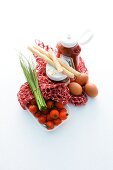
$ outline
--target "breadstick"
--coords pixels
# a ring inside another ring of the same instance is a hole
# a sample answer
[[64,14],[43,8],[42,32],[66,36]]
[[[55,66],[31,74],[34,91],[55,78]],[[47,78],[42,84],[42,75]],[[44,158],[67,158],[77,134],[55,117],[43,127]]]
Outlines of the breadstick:
[[[58,58],[59,63],[65,68],[69,71],[73,73],[74,75],[78,77],[79,75],[80,77],[81,73],[77,71],[68,65],[64,63],[61,59],[62,58]],[[50,58],[52,58],[50,53],[46,51],[46,50],[39,46],[32,46],[35,48],[40,51],[40,52],[44,54]]]
[[71,67],[67,64],[64,63],[61,58],[58,58],[59,63],[65,68],[69,71],[73,73],[74,75],[78,77],[79,76],[82,74]]
[[50,64],[53,65],[53,64],[52,60],[45,55],[41,53],[36,49],[28,46],[28,48],[32,53],[37,55],[45,61]]
[[74,74],[69,71],[63,67],[62,66],[63,72],[62,73],[66,75],[70,78],[74,78]]
[[49,57],[49,53],[47,51],[41,47],[37,45],[33,45],[33,47],[43,54]]
[[[55,65],[52,60],[43,54],[41,53],[36,49],[32,47],[28,47],[28,48],[32,53],[37,55],[51,65],[56,68]],[[74,78],[74,74],[69,71],[63,67],[62,66],[63,72],[64,74],[71,78]]]
[[57,72],[62,72],[63,70],[61,66],[58,61],[57,57],[56,57],[51,49],[50,48],[48,53],[45,49],[44,49],[39,46],[34,45],[33,47],[43,54],[47,56],[52,59],[55,65],[57,70],[59,71]]
[[54,63],[56,68],[58,71],[59,72],[63,72],[62,66],[60,64],[57,57],[56,56],[51,49],[47,50],[49,51],[50,56]]

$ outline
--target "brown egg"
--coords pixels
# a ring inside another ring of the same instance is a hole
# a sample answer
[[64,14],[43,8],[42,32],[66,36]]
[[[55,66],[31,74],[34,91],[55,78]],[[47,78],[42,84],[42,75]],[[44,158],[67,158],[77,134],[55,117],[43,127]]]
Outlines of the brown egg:
[[96,97],[98,94],[98,90],[95,84],[91,83],[87,83],[85,86],[85,88],[84,88],[87,95],[91,97]]
[[85,73],[81,73],[81,75],[77,77],[75,81],[79,84],[81,85],[85,85],[88,81],[88,75]]
[[70,93],[74,95],[81,95],[82,93],[82,88],[78,83],[74,82],[73,82],[71,83],[70,83],[68,87],[69,87]]

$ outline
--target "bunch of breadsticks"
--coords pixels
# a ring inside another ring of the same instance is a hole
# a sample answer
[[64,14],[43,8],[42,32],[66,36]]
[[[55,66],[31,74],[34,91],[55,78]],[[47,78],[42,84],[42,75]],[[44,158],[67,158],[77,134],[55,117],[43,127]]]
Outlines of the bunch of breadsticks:
[[79,75],[80,77],[81,73],[77,71],[73,68],[71,67],[67,64],[63,62],[61,58],[58,58],[52,50],[53,49],[50,49],[47,51],[41,47],[37,45],[32,45],[34,46],[28,46],[28,48],[33,54],[38,56],[51,65],[57,69],[58,71],[59,72],[64,74],[68,76],[66,77],[73,78],[74,78],[74,76],[78,77]]

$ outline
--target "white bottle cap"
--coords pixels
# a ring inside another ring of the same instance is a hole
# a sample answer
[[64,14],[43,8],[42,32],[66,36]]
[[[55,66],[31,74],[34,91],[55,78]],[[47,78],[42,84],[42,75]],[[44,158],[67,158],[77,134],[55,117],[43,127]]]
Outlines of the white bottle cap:
[[70,48],[74,47],[77,43],[78,42],[74,40],[76,39],[73,39],[69,34],[68,36],[59,41],[64,47]]

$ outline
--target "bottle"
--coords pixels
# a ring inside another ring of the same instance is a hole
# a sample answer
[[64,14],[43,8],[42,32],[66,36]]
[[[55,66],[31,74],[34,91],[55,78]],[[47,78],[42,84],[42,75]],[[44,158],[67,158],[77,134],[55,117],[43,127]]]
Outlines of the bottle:
[[77,70],[78,61],[78,57],[81,51],[81,48],[77,42],[78,41],[73,40],[69,34],[65,39],[60,40],[57,44],[56,47],[58,51],[57,53],[57,57],[60,57],[64,59],[68,62],[70,66]]

